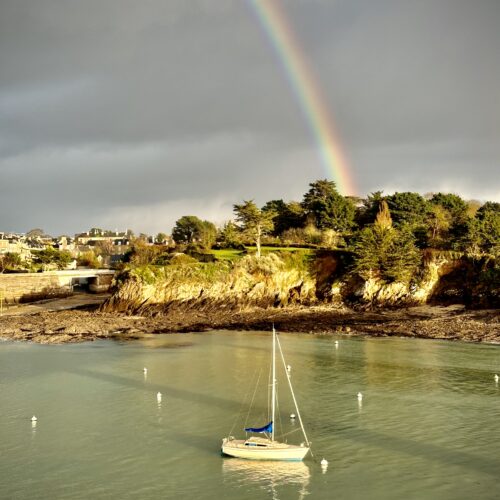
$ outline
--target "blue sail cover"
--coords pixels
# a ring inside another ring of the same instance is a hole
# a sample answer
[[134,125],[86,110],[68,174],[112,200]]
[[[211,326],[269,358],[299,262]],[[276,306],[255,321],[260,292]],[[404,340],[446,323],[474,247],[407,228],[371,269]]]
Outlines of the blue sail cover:
[[260,428],[255,428],[249,427],[251,428],[245,428],[245,431],[248,432],[259,433],[272,432],[272,428],[273,422],[271,421],[266,425]]

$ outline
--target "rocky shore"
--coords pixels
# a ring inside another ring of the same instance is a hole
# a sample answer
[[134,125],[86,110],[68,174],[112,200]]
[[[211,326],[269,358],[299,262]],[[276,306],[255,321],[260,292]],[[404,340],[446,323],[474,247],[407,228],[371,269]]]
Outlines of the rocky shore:
[[[497,306],[500,292],[496,283],[485,288],[479,274],[474,274],[471,263],[458,256],[432,252],[425,258],[419,283],[386,282],[376,277],[365,279],[348,272],[344,254],[334,251],[317,253],[312,262],[299,255],[267,254],[258,259],[250,254],[233,263],[221,262],[202,263],[184,254],[176,254],[163,266],[146,265],[126,268],[116,275],[109,295],[76,294],[62,299],[10,306],[0,317],[0,339],[32,341],[42,343],[80,342],[103,338],[125,340],[158,333],[197,332],[218,329],[241,330],[270,330],[272,322],[279,331],[367,336],[398,336],[500,343],[500,310]],[[482,309],[468,309],[459,303]],[[430,304],[454,304],[447,307]]]
[[126,340],[140,338],[148,334],[194,332],[201,332],[216,329],[243,330],[269,330],[273,321],[278,331],[318,334],[334,334],[381,337],[386,336],[412,337],[455,340],[474,342],[500,343],[500,312],[496,310],[466,310],[461,306],[438,307],[434,306],[422,306],[403,309],[359,312],[344,308],[336,308],[331,306],[274,308],[248,308],[236,312],[232,310],[207,311],[191,308],[175,308],[164,315],[152,316],[127,315],[114,312],[100,312],[95,305],[86,310],[63,310],[20,313],[0,317],[0,340],[31,341],[39,343],[63,343],[89,341],[97,339],[107,339]]

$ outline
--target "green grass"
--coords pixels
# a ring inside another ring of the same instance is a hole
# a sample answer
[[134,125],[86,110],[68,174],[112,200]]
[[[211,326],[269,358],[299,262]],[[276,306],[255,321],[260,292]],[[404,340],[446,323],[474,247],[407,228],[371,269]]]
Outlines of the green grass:
[[242,257],[244,254],[241,250],[231,249],[221,249],[219,250],[210,250],[209,253],[213,254],[218,260],[233,261],[237,259]]
[[[262,246],[261,249],[262,254],[273,252],[280,252],[301,253],[304,255],[310,256],[314,255],[315,250],[310,248],[284,247],[278,247]],[[244,256],[245,254],[242,250],[228,249],[222,249],[220,250],[210,250],[210,253],[214,255],[218,260],[234,261]],[[251,254],[256,252],[256,246],[246,246],[247,252]]]
[[[308,255],[313,255],[315,252],[315,250],[310,248],[292,247],[281,247],[261,246],[261,251],[263,254],[273,252],[283,252],[298,253],[302,253]],[[246,248],[250,253],[256,252],[256,246],[247,246]]]

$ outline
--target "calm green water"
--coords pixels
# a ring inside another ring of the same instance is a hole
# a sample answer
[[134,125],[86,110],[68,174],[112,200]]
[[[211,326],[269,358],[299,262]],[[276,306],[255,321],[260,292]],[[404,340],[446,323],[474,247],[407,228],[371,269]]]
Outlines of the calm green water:
[[[270,334],[214,332],[205,334],[165,335],[127,343],[105,342],[58,346],[0,343],[0,499],[17,499],[132,499],[181,498],[214,499],[310,498],[315,499],[412,499],[500,498],[500,390],[492,375],[500,370],[500,347],[405,339],[341,339],[337,350],[333,338],[282,334],[281,339],[307,429],[318,459],[326,457],[330,464],[326,473],[310,458],[303,463],[260,463],[220,457],[220,439],[231,431],[246,395],[253,392],[255,378],[267,385]],[[255,416],[248,425],[264,425],[267,388],[254,401]],[[280,410],[285,432],[295,429],[288,417],[292,409],[283,384]],[[246,406],[233,434],[237,435],[246,418]],[[289,441],[301,442],[299,434],[290,434]],[[360,406],[356,396],[359,390],[365,396]],[[35,428],[30,420],[34,413],[39,418]],[[156,392],[162,392],[162,402],[158,405]]]

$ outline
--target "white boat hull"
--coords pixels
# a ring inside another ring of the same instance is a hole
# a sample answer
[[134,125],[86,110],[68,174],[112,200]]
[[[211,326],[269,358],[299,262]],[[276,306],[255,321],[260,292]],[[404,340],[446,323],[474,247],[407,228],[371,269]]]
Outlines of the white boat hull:
[[[237,458],[252,460],[287,461],[302,461],[310,450],[309,443],[302,421],[292,386],[289,373],[290,367],[286,365],[280,342],[276,335],[276,332],[273,325],[272,360],[272,366],[271,385],[272,389],[270,401],[271,411],[270,415],[271,421],[265,426],[256,428],[252,427],[245,427],[245,432],[255,433],[266,437],[259,437],[253,436],[248,439],[242,440],[238,440],[231,436],[223,439],[222,443],[221,452],[226,455]],[[305,441],[300,446],[283,443],[274,440],[275,432],[276,396],[277,398],[276,383],[276,344],[278,347],[279,351],[293,400],[300,425]]]
[[286,444],[259,438],[251,438],[247,440],[237,440],[228,438],[224,438],[222,444],[222,453],[226,455],[238,458],[254,460],[296,461],[302,461],[308,452],[310,447],[291,445]]

